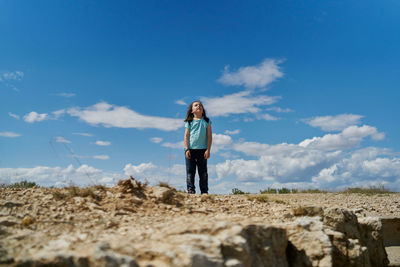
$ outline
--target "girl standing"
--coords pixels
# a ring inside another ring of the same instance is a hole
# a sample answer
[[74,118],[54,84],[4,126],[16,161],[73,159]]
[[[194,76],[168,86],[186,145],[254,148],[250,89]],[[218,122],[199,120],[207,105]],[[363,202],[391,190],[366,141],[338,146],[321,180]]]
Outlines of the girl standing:
[[187,189],[189,194],[195,194],[195,185],[194,181],[196,170],[196,165],[198,170],[200,190],[202,194],[208,194],[208,181],[207,160],[210,156],[210,152],[212,143],[212,135],[211,122],[207,116],[201,101],[194,101],[189,105],[185,120],[185,130],[184,141],[187,178]]

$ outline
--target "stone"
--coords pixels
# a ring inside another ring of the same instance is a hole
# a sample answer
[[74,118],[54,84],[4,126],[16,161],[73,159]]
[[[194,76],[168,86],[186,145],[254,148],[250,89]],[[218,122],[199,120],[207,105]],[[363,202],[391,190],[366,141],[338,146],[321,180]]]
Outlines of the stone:
[[288,257],[291,266],[333,266],[332,251],[333,250],[331,242],[328,235],[324,231],[324,226],[320,217],[302,217],[287,225],[288,237],[289,244],[287,249]]
[[28,215],[29,216],[26,216],[22,219],[21,224],[24,227],[26,227],[34,223],[36,221],[33,218]]

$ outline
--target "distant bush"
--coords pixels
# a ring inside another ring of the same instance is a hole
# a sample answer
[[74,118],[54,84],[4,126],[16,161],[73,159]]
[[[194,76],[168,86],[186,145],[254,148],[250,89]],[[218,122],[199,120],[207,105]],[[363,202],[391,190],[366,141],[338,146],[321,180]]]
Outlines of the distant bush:
[[20,188],[27,188],[40,187],[34,182],[29,182],[25,180],[22,180],[24,181],[14,183],[9,185],[3,184],[2,183],[1,188],[9,188],[13,189]]
[[278,193],[281,194],[287,194],[291,193],[291,190],[287,188],[283,187],[284,188],[278,189]]
[[328,193],[327,191],[318,189],[304,189],[306,190],[301,190],[300,193]]
[[268,187],[268,188],[264,190],[260,190],[260,194],[275,194],[277,193],[277,189]]
[[232,194],[237,195],[246,194],[250,194],[247,192],[245,193],[245,192],[237,188],[233,188],[232,190]]
[[372,186],[368,188],[358,188],[360,187],[348,188],[341,192],[344,193],[353,193],[369,195],[379,194],[383,194],[394,193],[387,189],[383,187],[385,186],[381,185],[379,186]]

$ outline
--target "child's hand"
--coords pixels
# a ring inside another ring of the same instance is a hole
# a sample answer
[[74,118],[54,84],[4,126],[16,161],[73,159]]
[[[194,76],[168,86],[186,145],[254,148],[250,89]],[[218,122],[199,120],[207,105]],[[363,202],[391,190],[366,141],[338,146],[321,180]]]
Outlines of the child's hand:
[[210,158],[210,151],[207,149],[204,154],[204,158],[206,159]]
[[187,159],[190,159],[191,157],[190,151],[188,151],[190,150],[186,151],[185,155]]

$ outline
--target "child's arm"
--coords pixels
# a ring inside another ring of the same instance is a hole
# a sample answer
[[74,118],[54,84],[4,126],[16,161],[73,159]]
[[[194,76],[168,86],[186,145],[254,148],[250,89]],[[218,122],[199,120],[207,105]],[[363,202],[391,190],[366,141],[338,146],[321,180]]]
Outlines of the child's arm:
[[207,150],[206,150],[204,155],[205,159],[206,159],[210,158],[210,154],[212,143],[212,134],[211,123],[207,128]]
[[[190,136],[190,132],[188,128],[185,128],[184,141],[184,148],[186,149],[184,150],[189,149],[189,142]],[[185,157],[189,159],[190,159],[191,155],[190,156],[190,151],[188,150],[185,153]]]

